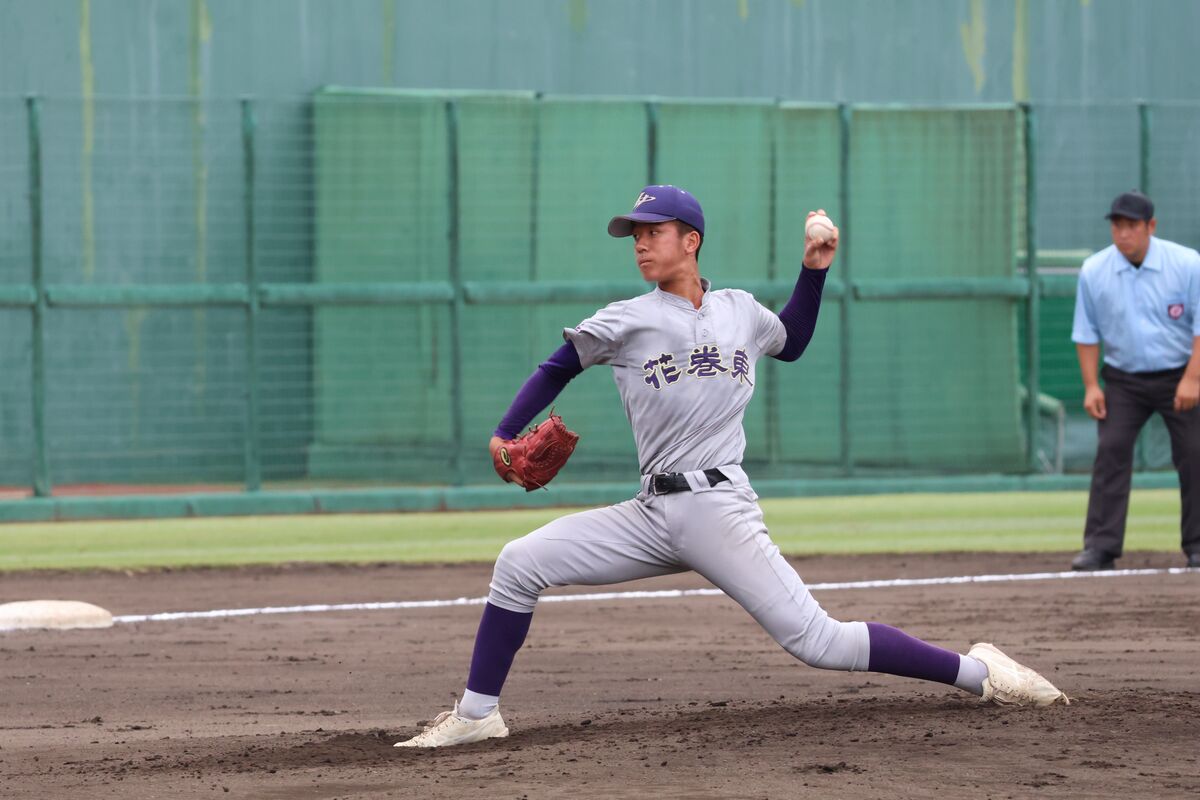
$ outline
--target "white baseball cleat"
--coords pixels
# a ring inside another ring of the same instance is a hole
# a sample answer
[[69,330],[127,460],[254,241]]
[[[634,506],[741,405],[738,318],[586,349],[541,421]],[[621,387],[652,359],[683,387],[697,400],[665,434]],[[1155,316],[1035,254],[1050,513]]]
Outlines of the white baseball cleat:
[[983,701],[1001,705],[1034,706],[1046,706],[1059,702],[1069,706],[1069,698],[1045,678],[1033,670],[1020,664],[989,643],[980,642],[973,645],[967,655],[983,662],[988,669],[988,676],[983,683]]
[[471,720],[458,715],[458,703],[456,702],[453,710],[440,713],[423,732],[408,740],[396,743],[393,747],[420,747],[425,748],[442,747],[477,742],[492,738],[508,737],[509,731],[500,714],[498,707],[481,720]]

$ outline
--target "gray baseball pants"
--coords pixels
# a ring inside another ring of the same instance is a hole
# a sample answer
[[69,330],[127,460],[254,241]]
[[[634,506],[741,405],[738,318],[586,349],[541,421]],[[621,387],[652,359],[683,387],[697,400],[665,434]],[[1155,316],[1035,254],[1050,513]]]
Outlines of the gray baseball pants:
[[552,586],[607,584],[694,570],[743,606],[786,651],[810,666],[841,670],[867,670],[870,646],[866,623],[834,621],[822,608],[770,538],[757,497],[739,466],[719,467],[730,480],[711,487],[701,471],[686,473],[692,490],[657,496],[648,492],[649,476],[643,476],[642,490],[632,499],[615,505],[564,516],[505,546],[495,565],[489,596],[491,604],[519,613],[532,613],[542,590]]

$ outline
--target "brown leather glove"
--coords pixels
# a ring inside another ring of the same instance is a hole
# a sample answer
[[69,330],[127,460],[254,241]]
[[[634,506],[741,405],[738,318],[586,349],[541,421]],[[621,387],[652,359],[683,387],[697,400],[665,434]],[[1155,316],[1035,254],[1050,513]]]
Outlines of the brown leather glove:
[[552,480],[569,459],[579,439],[577,434],[567,429],[560,416],[551,413],[547,420],[514,439],[505,441],[493,454],[494,467],[498,475],[508,481],[510,473],[529,491],[543,487]]

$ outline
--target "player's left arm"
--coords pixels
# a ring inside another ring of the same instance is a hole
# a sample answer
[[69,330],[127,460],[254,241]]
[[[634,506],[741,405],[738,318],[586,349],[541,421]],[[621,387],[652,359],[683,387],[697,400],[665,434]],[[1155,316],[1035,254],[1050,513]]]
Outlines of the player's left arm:
[[532,421],[534,417],[553,402],[571,380],[583,371],[579,356],[574,344],[568,341],[557,350],[533,372],[520,389],[489,441],[489,453],[494,457],[498,449],[513,439]]

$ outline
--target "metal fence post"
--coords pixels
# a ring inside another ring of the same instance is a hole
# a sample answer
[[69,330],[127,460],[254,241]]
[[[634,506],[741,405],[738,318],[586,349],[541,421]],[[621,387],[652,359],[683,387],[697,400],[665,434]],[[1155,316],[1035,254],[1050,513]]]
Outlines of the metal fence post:
[[543,100],[542,93],[538,92],[533,97],[531,108],[531,160],[529,224],[530,249],[528,279],[532,281],[538,280],[538,256],[540,184],[541,176],[540,162],[541,154],[541,111]]
[[[1138,134],[1139,154],[1139,190],[1145,194],[1151,194],[1150,154],[1151,150],[1151,116],[1148,102],[1139,101],[1137,105],[1139,128]],[[1147,436],[1144,431],[1137,437],[1135,445],[1134,468],[1138,471],[1148,469],[1147,442]]]
[[647,126],[647,185],[653,185],[656,181],[657,163],[658,129],[659,118],[658,111],[658,104],[650,99],[646,104]]
[[[852,389],[851,371],[852,341],[851,314],[853,303],[852,268],[850,241],[851,236],[841,238],[839,245],[839,267],[844,287],[840,302],[841,317],[840,324],[839,351],[840,366],[839,409],[840,460],[843,472],[848,476],[853,475],[854,467],[851,443],[850,401]],[[839,103],[840,137],[839,199],[841,220],[840,225],[844,230],[851,231],[851,158],[850,153],[852,122],[852,109],[848,103]]]
[[447,123],[448,191],[449,220],[448,225],[448,268],[453,294],[450,311],[451,363],[451,418],[453,458],[452,465],[454,485],[463,485],[465,481],[464,403],[462,375],[463,343],[462,330],[465,312],[465,291],[462,279],[460,257],[460,186],[459,108],[457,100],[451,99],[446,102]]
[[1151,195],[1151,172],[1150,168],[1151,146],[1151,111],[1148,103],[1143,101],[1138,103],[1139,129],[1139,177],[1140,189],[1144,194]]
[[1025,194],[1026,274],[1028,281],[1028,293],[1026,315],[1027,361],[1027,456],[1030,471],[1037,471],[1039,467],[1037,452],[1037,434],[1039,425],[1040,363],[1040,289],[1037,266],[1037,232],[1036,227],[1037,205],[1036,174],[1036,117],[1032,104],[1023,102],[1020,106],[1024,119],[1023,132],[1025,148]]
[[45,328],[47,305],[43,258],[42,170],[39,99],[35,94],[26,97],[28,130],[31,261],[32,277],[36,298],[32,311],[32,353],[31,374],[33,445],[33,490],[37,497],[48,497],[51,492],[46,436],[45,345]]
[[[778,249],[776,240],[779,227],[776,217],[778,213],[778,182],[777,178],[779,126],[782,122],[782,105],[778,100],[773,106],[770,121],[768,180],[768,250],[767,279],[773,281],[777,278],[778,266]],[[768,463],[773,466],[779,464],[782,454],[781,429],[781,393],[778,381],[777,361],[773,357],[759,361],[764,366],[767,379],[765,394],[767,457]]]
[[246,307],[246,434],[244,442],[245,454],[245,487],[247,491],[258,491],[261,487],[260,396],[258,316],[260,311],[259,287],[256,266],[255,221],[256,176],[255,167],[255,134],[256,126],[251,99],[241,98],[241,112],[244,176],[245,232],[245,271],[249,302]]

